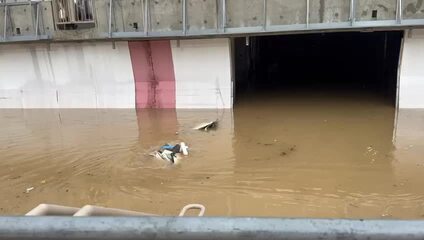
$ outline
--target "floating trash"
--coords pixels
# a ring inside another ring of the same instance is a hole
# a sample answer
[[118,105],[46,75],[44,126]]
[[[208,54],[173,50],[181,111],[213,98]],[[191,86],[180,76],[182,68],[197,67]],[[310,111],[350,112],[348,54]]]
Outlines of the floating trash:
[[151,153],[150,155],[158,159],[167,161],[173,164],[177,163],[178,161],[181,157],[181,152],[184,156],[188,156],[188,147],[184,142],[180,142],[182,143],[174,145],[168,144],[168,143],[163,145],[160,149],[156,151]]
[[199,125],[193,128],[196,130],[202,130],[207,131],[211,129],[216,129],[218,124],[218,120],[213,121],[199,124]]

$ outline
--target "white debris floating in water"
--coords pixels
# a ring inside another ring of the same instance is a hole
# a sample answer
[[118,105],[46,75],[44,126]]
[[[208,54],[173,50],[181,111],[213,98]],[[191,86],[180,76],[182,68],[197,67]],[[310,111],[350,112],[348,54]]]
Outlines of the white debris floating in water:
[[215,129],[216,128],[218,124],[218,120],[216,120],[214,121],[202,123],[195,127],[194,129],[197,130],[202,130],[207,131],[211,129]]

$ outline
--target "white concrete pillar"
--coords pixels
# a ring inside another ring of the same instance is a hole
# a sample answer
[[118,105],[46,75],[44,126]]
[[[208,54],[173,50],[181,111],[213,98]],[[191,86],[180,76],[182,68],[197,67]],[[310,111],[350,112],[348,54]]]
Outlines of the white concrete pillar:
[[51,44],[50,48],[45,44],[41,43],[33,44],[24,44],[0,45],[0,108],[135,108],[135,101],[134,80],[128,46],[128,42],[116,42],[114,50],[110,42],[86,42],[84,43],[59,43]]
[[201,40],[188,40],[172,41],[171,43],[176,83],[176,108],[232,108],[233,101],[232,96],[231,62],[230,39],[203,39]]
[[424,29],[416,29],[405,32],[401,66],[400,70],[399,95],[399,108],[424,108]]

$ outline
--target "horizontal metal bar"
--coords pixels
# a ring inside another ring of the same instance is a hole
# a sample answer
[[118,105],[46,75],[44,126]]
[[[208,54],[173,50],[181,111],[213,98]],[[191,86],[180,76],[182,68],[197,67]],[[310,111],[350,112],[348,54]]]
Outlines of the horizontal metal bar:
[[239,27],[241,28],[233,27],[228,27],[224,30],[226,30],[226,34],[235,33],[243,33],[260,32],[266,32],[266,30],[264,30],[263,26],[253,26],[251,27]]
[[397,26],[399,25],[396,20],[381,20],[377,21],[356,21],[354,27],[358,28],[359,27],[370,27],[368,26],[376,27],[393,26]]
[[[181,31],[170,31],[136,32],[113,32],[111,39],[139,39],[148,40],[158,38],[178,39],[182,38],[213,37],[220,37],[254,35],[264,35],[287,34],[332,32],[339,31],[359,31],[400,30],[420,27],[424,27],[424,19],[403,19],[400,25],[396,20],[359,21],[356,21],[353,27],[350,22],[328,23],[311,23],[307,26],[306,24],[280,25],[270,25],[264,30],[262,26],[252,27],[226,28],[226,32],[222,32],[222,29],[192,30],[187,31],[185,36]],[[36,41],[37,39],[31,36],[8,36],[6,40],[0,43],[10,43],[18,41]],[[97,40],[108,39],[110,35],[106,32],[98,34],[96,37],[91,38],[90,40]],[[47,36],[39,36],[39,40],[46,39],[54,42],[54,38]],[[67,41],[77,41],[82,39],[70,39]],[[66,39],[60,39],[60,41],[66,41]]]
[[0,3],[0,6],[16,6],[33,4],[37,4],[41,2],[41,0],[37,0],[39,1],[34,1],[18,2],[10,2]]
[[6,43],[11,42],[25,42],[41,40],[46,40],[51,39],[51,37],[47,35],[37,35],[39,36],[31,35],[22,36],[7,36],[7,40]]
[[56,25],[60,25],[75,24],[94,24],[95,22],[96,21],[92,21],[88,20],[89,21],[71,21],[61,22],[57,22]]
[[0,217],[0,239],[142,239],[149,239],[186,240],[195,239],[199,240],[208,239],[260,239],[341,239],[345,240],[356,239],[384,240],[420,239],[424,239],[424,221],[378,220],[352,220],[298,219],[256,218],[197,218],[155,217]]

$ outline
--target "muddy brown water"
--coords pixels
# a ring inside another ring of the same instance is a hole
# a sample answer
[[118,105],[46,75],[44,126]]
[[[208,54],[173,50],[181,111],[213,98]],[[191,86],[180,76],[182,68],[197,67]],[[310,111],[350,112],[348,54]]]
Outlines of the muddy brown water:
[[[250,98],[238,102],[234,110],[63,110],[0,110],[0,213],[4,215],[24,214],[40,203],[51,203],[78,207],[89,204],[176,216],[182,206],[189,203],[201,203],[207,207],[206,216],[260,216],[338,218],[386,218],[419,219],[424,217],[424,110],[400,110],[397,114],[393,107],[376,98],[360,96],[322,96]],[[174,166],[151,158],[148,153],[166,142],[174,143],[184,140],[190,147],[190,155]],[[220,118],[217,131],[203,132],[191,130],[197,123]],[[26,188],[35,187],[27,193]]]

